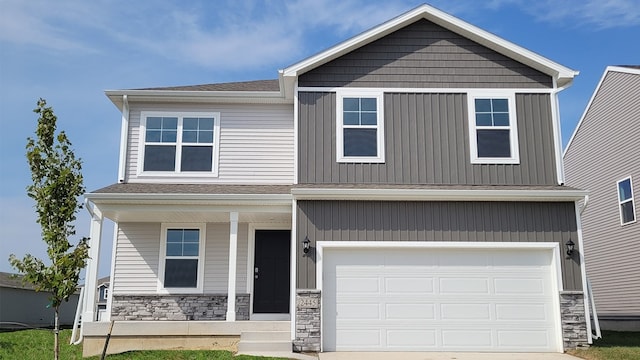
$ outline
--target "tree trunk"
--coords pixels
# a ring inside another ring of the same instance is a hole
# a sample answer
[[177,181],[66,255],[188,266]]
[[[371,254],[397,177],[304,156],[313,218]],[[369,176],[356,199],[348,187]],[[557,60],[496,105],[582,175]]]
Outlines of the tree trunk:
[[59,307],[57,306],[55,307],[54,328],[54,358],[55,360],[59,360]]

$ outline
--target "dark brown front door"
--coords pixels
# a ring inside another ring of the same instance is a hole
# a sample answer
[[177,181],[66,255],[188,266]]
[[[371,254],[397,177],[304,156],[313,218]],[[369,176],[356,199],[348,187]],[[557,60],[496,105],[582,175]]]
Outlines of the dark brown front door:
[[254,284],[253,313],[289,313],[290,297],[290,254],[291,230],[255,230]]

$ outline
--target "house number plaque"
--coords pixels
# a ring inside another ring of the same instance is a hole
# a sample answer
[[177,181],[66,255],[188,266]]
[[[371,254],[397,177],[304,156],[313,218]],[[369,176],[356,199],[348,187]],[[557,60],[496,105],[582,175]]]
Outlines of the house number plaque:
[[319,299],[317,298],[302,297],[298,297],[296,301],[296,306],[299,308],[316,308],[320,306]]

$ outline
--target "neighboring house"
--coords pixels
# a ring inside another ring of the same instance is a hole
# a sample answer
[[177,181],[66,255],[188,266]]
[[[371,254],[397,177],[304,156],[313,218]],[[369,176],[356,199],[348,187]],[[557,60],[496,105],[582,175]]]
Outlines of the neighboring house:
[[[36,292],[31,284],[24,284],[22,281],[22,275],[0,272],[0,329],[17,329],[47,327],[53,327],[55,314],[54,309],[50,307],[49,293],[45,292]],[[62,303],[60,309],[59,318],[60,326],[64,327],[71,326],[73,323],[79,297],[79,292],[72,295],[67,302]]]
[[107,299],[108,299],[110,279],[109,277],[104,277],[99,279],[98,280],[97,290],[96,311],[96,315],[95,319],[98,321],[103,321],[106,319]]
[[[147,347],[228,347],[242,352],[275,348],[299,351],[522,351],[557,352],[590,342],[590,325],[586,321],[585,276],[578,204],[587,192],[564,186],[557,93],[571,84],[576,72],[438,10],[426,4],[280,71],[277,80],[129,90],[106,91],[108,97],[122,112],[121,150],[118,183],[86,194],[91,220],[91,259],[97,259],[103,218],[112,219],[115,225],[108,317],[115,322],[108,351]],[[109,324],[84,321],[85,355],[101,351]],[[88,263],[88,285],[97,280],[97,262]],[[88,305],[82,319],[93,319],[93,305]],[[157,337],[159,341],[140,342],[136,336]],[[267,341],[269,331],[281,338]],[[89,295],[86,304],[93,304],[95,295]]]
[[590,194],[581,219],[586,253],[587,274],[592,285],[597,312],[603,329],[640,331],[640,227],[637,197],[640,192],[640,66],[609,66],[605,71],[564,153],[566,169],[567,184],[589,190]]

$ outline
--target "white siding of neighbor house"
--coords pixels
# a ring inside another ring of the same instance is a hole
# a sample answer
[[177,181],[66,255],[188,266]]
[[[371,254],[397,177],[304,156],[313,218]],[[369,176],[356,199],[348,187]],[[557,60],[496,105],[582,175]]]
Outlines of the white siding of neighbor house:
[[[603,80],[575,135],[564,157],[567,185],[588,190],[590,194],[588,204],[582,216],[582,224],[587,275],[592,283],[598,315],[640,316],[640,261],[640,208],[640,75],[614,71],[610,71]],[[618,201],[617,181],[632,176],[633,191],[635,202],[636,222],[621,226]]]
[[[113,294],[157,294],[158,264],[159,260],[161,223],[119,223],[119,227],[116,248],[116,258],[114,271]],[[229,223],[207,223],[205,245],[204,293],[226,293],[228,281],[229,229]],[[246,293],[247,276],[248,226],[245,222],[238,225],[238,252],[236,279],[236,292],[241,293]]]
[[138,180],[138,163],[140,152],[140,137],[141,112],[146,111],[186,112],[190,111],[205,112],[220,112],[220,151],[218,177],[200,177],[196,178],[168,176],[154,178],[166,182],[171,180],[178,181],[241,184],[245,183],[282,184],[292,184],[294,175],[294,130],[292,105],[264,104],[260,105],[176,104],[130,104],[130,111],[127,149],[126,182]]

